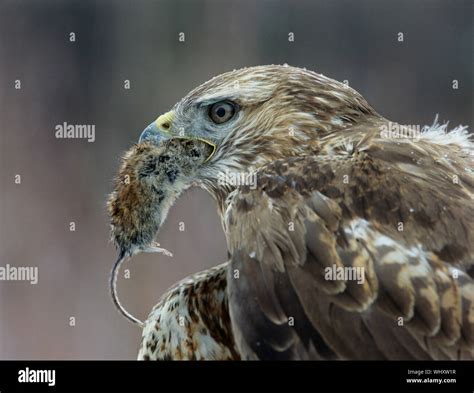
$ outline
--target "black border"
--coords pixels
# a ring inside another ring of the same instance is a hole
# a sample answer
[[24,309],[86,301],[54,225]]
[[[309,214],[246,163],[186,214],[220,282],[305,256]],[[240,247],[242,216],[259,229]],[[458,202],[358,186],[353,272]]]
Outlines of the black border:
[[[390,361],[381,362],[371,361],[269,362],[147,362],[125,361],[0,361],[0,392],[135,392],[269,392],[365,392],[474,392],[474,361],[417,361]],[[407,373],[409,369],[422,370],[455,370],[455,376],[446,376],[432,375],[431,378],[456,377],[456,383],[438,385],[429,383],[408,384],[405,379],[418,377]],[[31,369],[56,369],[56,385],[51,387],[44,383],[18,383],[18,371],[27,367]]]

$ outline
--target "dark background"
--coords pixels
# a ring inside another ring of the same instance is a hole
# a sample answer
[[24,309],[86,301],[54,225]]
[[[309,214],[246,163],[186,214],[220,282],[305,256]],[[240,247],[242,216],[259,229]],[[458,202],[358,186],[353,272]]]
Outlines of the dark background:
[[[219,73],[246,66],[284,63],[306,67],[341,81],[348,80],[384,117],[406,124],[431,124],[436,114],[451,125],[472,125],[472,72],[473,30],[471,1],[241,1],[0,1],[0,265],[39,266],[39,284],[31,285],[27,282],[0,282],[0,359],[135,359],[141,331],[118,315],[108,295],[108,274],[116,253],[108,238],[108,221],[104,206],[122,153],[136,140],[142,129],[194,87]],[[226,253],[224,238],[212,198],[198,189],[184,195],[171,212],[158,240],[176,255],[172,259],[154,255],[140,255],[125,267],[131,270],[131,278],[119,281],[120,297],[129,310],[143,320],[165,289],[186,275],[225,261]],[[93,144],[81,139],[55,139],[55,125],[64,123],[96,125],[96,139]],[[20,185],[13,183],[16,173],[23,177]],[[131,80],[131,90],[123,89],[125,79]],[[178,33],[185,32],[185,43],[178,42]],[[14,88],[15,79],[21,79],[21,91]],[[295,33],[295,42],[288,42],[288,32]],[[69,231],[69,222],[76,222],[76,232]],[[69,317],[76,317],[76,327],[69,326]],[[76,33],[76,42],[69,42],[70,31]],[[185,232],[178,231],[179,222],[185,222]],[[452,88],[453,79],[460,81],[458,90]],[[398,32],[404,33],[404,42],[398,42]]]

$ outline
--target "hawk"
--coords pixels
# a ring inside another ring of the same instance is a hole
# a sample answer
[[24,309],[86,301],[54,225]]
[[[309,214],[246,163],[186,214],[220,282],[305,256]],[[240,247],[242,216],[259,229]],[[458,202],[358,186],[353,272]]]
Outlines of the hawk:
[[[124,314],[144,328],[138,359],[373,359],[474,359],[474,209],[473,144],[465,126],[450,131],[438,122],[417,132],[406,133],[406,127],[381,117],[358,92],[346,85],[306,69],[273,65],[240,69],[217,76],[191,91],[167,113],[161,116],[143,131],[139,143],[127,153],[108,203],[113,237],[119,251],[118,264],[140,251],[164,251],[152,242],[175,200],[186,189],[195,185],[208,191],[215,200],[227,241],[228,261],[182,280],[165,293],[143,324],[123,310]],[[113,293],[116,299],[115,281],[112,277]]]

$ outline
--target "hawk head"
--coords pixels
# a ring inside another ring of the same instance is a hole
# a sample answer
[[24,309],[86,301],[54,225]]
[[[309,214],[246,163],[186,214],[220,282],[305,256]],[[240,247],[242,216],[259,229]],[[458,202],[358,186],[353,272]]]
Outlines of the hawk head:
[[[166,216],[168,209],[183,190],[195,184],[209,191],[215,198],[222,214],[224,210],[226,197],[237,186],[231,179],[241,179],[253,170],[279,158],[316,153],[324,136],[343,130],[368,117],[377,115],[360,94],[346,85],[310,71],[294,67],[273,65],[240,69],[217,76],[193,90],[174,106],[172,110],[160,116],[143,131],[138,144],[160,147],[160,151],[151,149],[134,149],[126,156],[115,190],[109,201],[109,210],[112,220],[112,235],[122,254],[133,254],[130,250],[145,250],[154,235]],[[189,141],[198,141],[203,155],[193,162],[193,171],[182,168],[185,157],[194,149],[179,149],[174,145],[167,144],[170,140]],[[178,175],[171,180],[161,174],[163,156],[170,157],[165,165],[174,165],[174,170]],[[147,170],[151,155],[155,157],[157,172]],[[125,186],[122,182],[128,172],[130,180]]]
[[195,181],[212,194],[218,202],[223,202],[233,185],[221,180],[232,176],[222,176],[227,174],[248,172],[276,159],[312,153],[318,150],[321,137],[353,125],[362,119],[377,115],[361,95],[348,86],[319,74],[296,67],[271,65],[240,69],[219,75],[193,90],[174,106],[172,110],[161,116],[144,130],[140,138],[140,142],[160,143],[164,140],[175,137],[186,138],[197,138],[212,146],[213,154],[196,174]]

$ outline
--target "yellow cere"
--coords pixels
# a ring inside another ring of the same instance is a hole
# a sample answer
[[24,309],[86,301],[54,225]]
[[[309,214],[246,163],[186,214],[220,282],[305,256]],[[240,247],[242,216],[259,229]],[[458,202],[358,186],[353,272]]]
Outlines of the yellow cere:
[[163,132],[167,133],[170,131],[168,131],[171,126],[172,121],[174,116],[174,111],[170,111],[158,117],[155,123],[159,130]]

